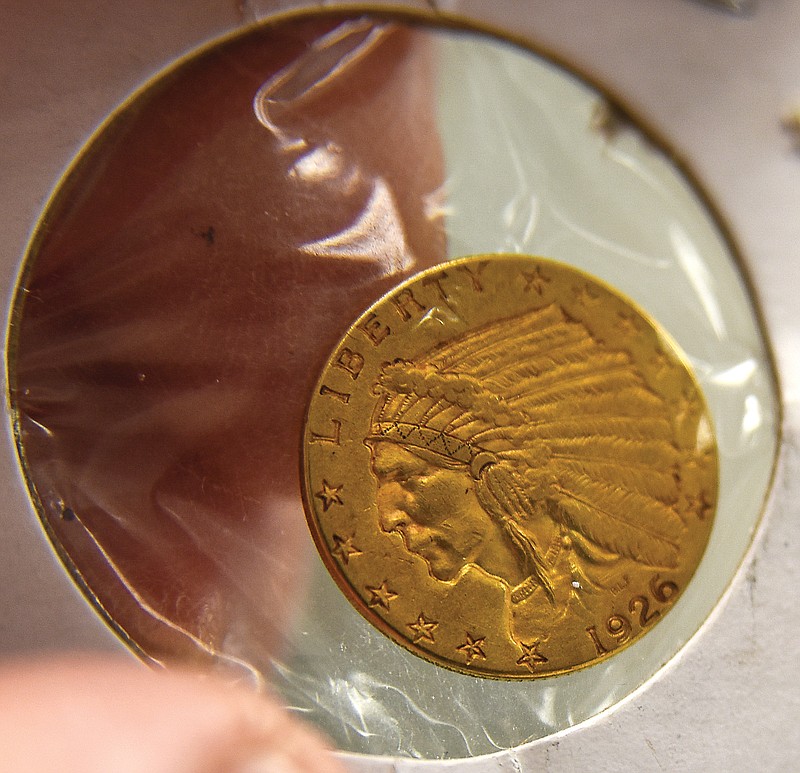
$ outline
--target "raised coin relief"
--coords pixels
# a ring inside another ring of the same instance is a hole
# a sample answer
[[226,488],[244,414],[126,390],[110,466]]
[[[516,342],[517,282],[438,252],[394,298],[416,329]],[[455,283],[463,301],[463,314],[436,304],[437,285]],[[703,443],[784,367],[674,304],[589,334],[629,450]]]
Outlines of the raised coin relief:
[[452,668],[486,676],[527,677],[566,671],[589,663],[636,639],[661,618],[693,574],[709,535],[716,492],[716,449],[704,402],[693,377],[665,334],[630,302],[576,270],[548,261],[518,256],[481,256],[422,273],[374,305],[351,328],[324,370],[308,412],[305,463],[307,509],[312,532],[334,578],[365,617],[413,652]]

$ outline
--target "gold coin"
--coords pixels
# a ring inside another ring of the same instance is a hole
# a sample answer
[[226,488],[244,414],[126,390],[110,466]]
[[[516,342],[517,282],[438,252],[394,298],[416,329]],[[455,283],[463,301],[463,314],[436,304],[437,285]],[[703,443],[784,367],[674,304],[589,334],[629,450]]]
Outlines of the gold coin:
[[446,667],[478,676],[528,678],[563,673],[606,658],[656,625],[675,603],[699,564],[711,530],[717,492],[717,457],[712,425],[699,388],[672,340],[632,302],[585,273],[549,260],[515,255],[487,255],[462,259],[422,272],[386,294],[352,325],[325,365],[309,404],[304,436],[304,499],[310,528],[326,567],[364,618],[411,652]]

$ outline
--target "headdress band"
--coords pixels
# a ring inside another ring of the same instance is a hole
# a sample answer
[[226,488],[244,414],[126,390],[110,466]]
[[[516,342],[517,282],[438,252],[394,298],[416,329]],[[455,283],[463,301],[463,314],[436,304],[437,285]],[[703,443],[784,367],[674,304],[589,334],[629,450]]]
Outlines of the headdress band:
[[487,465],[497,461],[495,455],[479,447],[445,432],[410,423],[392,421],[394,422],[379,422],[372,425],[371,439],[392,441],[399,444],[419,448],[440,455],[469,466],[473,478],[477,480],[482,469]]

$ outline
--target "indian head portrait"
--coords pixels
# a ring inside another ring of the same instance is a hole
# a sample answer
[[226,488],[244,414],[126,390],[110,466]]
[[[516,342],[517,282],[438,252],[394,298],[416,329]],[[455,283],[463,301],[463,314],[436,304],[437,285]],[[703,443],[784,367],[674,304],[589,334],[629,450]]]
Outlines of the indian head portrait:
[[[525,296],[520,282],[518,303],[494,300],[495,311],[476,324],[461,324],[459,331],[410,356],[382,360],[374,369],[361,410],[369,420],[359,439],[369,456],[368,469],[359,473],[370,521],[351,528],[342,521],[328,541],[336,567],[349,576],[356,565],[371,566],[374,577],[363,585],[362,605],[393,635],[458,667],[479,670],[488,664],[492,648],[507,650],[505,676],[565,670],[556,663],[565,648],[580,648],[574,666],[588,662],[633,639],[660,618],[690,575],[699,554],[694,544],[707,538],[715,481],[702,398],[682,362],[666,355],[663,341],[625,306],[608,309],[595,285],[576,284],[573,270],[550,269],[538,275],[557,287]],[[324,515],[339,509],[347,521],[345,471],[324,479],[328,498],[314,493]],[[574,312],[591,300],[606,321],[593,325]],[[421,318],[432,315],[419,292],[412,297]],[[368,530],[385,540],[370,559]],[[390,569],[393,562],[413,567],[411,575]],[[401,621],[394,621],[394,610],[406,604]],[[486,296],[490,283],[485,275],[479,295]],[[340,429],[347,425],[346,411],[336,421]],[[448,625],[455,630],[445,646]]]

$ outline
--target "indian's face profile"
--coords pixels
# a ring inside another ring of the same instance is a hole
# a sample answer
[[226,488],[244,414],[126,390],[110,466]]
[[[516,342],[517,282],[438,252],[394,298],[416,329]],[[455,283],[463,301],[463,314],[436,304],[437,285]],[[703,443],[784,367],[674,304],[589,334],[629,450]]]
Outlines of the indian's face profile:
[[453,668],[491,676],[520,677],[561,672],[605,657],[612,649],[598,637],[601,629],[619,646],[633,640],[668,610],[692,575],[708,538],[716,495],[716,454],[710,422],[696,383],[664,334],[628,301],[576,270],[542,260],[515,256],[482,256],[420,273],[378,302],[356,322],[330,358],[310,407],[306,433],[306,503],[312,532],[330,571],[364,616],[409,649]]
[[482,507],[475,492],[474,482],[466,466],[426,460],[399,445],[389,441],[374,441],[370,443],[372,472],[376,479],[376,504],[380,528],[386,532],[399,534],[407,550],[425,560],[432,577],[444,581],[454,580],[471,565],[477,566],[501,580],[512,583],[521,575],[511,548],[505,542],[501,529]]

